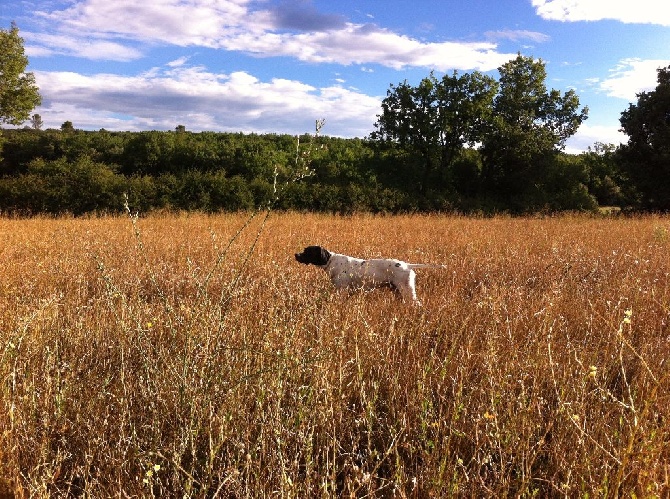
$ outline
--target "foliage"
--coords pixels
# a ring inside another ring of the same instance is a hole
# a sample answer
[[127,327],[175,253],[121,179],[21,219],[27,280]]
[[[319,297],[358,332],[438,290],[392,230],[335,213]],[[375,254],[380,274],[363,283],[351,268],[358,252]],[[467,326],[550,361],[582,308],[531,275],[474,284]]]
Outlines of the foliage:
[[90,158],[82,157],[72,163],[63,158],[51,161],[37,159],[30,162],[22,175],[0,179],[0,203],[15,212],[25,214],[48,213],[56,214],[65,213],[79,214],[110,211],[111,207],[121,198],[125,185],[124,179],[116,174],[106,165],[93,162]]
[[37,114],[33,114],[30,119],[31,123],[31,127],[36,130],[40,130],[43,126],[43,121],[41,117],[41,115]]
[[636,187],[638,197],[634,200],[636,205],[645,209],[670,211],[670,67],[658,69],[656,88],[651,91],[639,93],[637,103],[629,105],[628,109],[621,114],[620,121],[624,132],[629,138],[628,143],[622,146],[619,152],[624,170]]
[[[179,124],[174,131],[120,132],[78,130],[70,120],[57,129],[41,130],[41,116],[33,115],[32,128],[3,130],[4,146],[0,172],[0,211],[24,213],[82,213],[82,209],[114,213],[123,209],[119,192],[125,193],[133,206],[143,210],[199,210],[208,212],[244,210],[274,202],[279,209],[347,213],[362,211],[390,213],[412,212],[519,213],[571,210],[592,211],[599,205],[666,210],[670,199],[667,110],[670,70],[660,70],[657,90],[640,94],[640,101],[622,114],[622,125],[631,138],[628,144],[617,149],[608,144],[596,144],[584,154],[571,155],[564,153],[565,142],[588,116],[574,91],[547,90],[544,62],[520,55],[499,68],[499,82],[478,72],[425,77],[415,88],[406,81],[390,87],[371,138],[342,139],[328,136],[191,132]],[[79,173],[91,176],[80,184],[86,189],[62,189],[63,178]],[[87,196],[90,186],[94,201],[73,198]],[[318,132],[324,122],[317,121]]]
[[[5,129],[6,143],[0,169],[0,194],[0,211],[25,213],[80,213],[83,206],[99,212],[119,212],[124,208],[121,193],[126,193],[133,207],[142,211],[169,210],[233,211],[266,205],[275,196],[274,189],[279,188],[281,195],[277,208],[346,213],[360,211],[384,212],[443,211],[505,211],[510,205],[490,202],[482,193],[483,157],[477,149],[463,146],[456,152],[448,170],[433,172],[433,180],[422,195],[417,186],[423,167],[396,143],[306,135],[299,138],[287,135],[252,135],[207,132],[87,132],[74,129],[70,130]],[[590,192],[598,186],[588,175],[590,157],[582,156],[563,161],[560,154],[546,165],[547,172],[569,163],[581,172],[546,175],[542,179],[560,179],[567,194],[578,187],[567,181],[585,184]],[[570,204],[571,195],[562,198],[556,186],[546,186],[553,194],[544,193],[541,199],[518,199],[519,203],[550,209],[587,209],[584,203]],[[68,175],[69,186],[77,184],[71,175],[90,175],[77,189],[64,190],[60,186]],[[97,197],[95,201],[75,198],[88,196],[89,192]],[[621,177],[612,174],[613,183]]]
[[25,70],[28,64],[28,60],[24,53],[23,40],[19,36],[19,31],[17,25],[13,24],[9,30],[0,29],[0,124],[5,123],[19,125],[28,119],[31,111],[42,102],[40,97],[33,73],[26,73]]
[[419,192],[423,193],[437,182],[437,189],[450,188],[441,179],[449,179],[455,162],[465,144],[472,146],[482,139],[482,131],[490,116],[492,100],[497,88],[495,80],[478,72],[459,75],[455,72],[439,80],[432,74],[413,87],[406,82],[391,87],[382,103],[382,113],[378,118],[372,138],[376,140],[393,142],[411,155],[422,158],[422,171],[419,183]]
[[631,182],[623,171],[616,157],[617,149],[611,144],[596,143],[585,152],[580,155],[584,170],[588,177],[586,183],[588,190],[596,199],[600,206],[626,206],[633,197],[631,193]]
[[498,198],[515,211],[525,211],[543,208],[536,203],[545,197],[542,182],[547,169],[561,165],[554,161],[559,150],[564,146],[565,140],[574,134],[587,115],[587,108],[579,110],[579,99],[573,89],[562,95],[556,90],[548,91],[545,85],[546,72],[544,63],[519,54],[517,58],[500,67],[500,90],[493,103],[493,116],[487,132],[483,137],[482,149],[483,161],[483,183],[487,193]]
[[[65,170],[70,176],[80,171],[80,163],[95,164],[99,175],[108,175],[115,182],[103,184],[109,187],[106,206],[96,204],[95,211],[116,212],[122,211],[122,191],[128,194],[131,205],[145,212],[154,209],[218,211],[232,211],[266,205],[272,199],[275,174],[281,196],[278,208],[335,212],[374,211],[390,212],[417,209],[406,192],[407,185],[392,174],[391,157],[384,157],[373,144],[365,140],[304,136],[212,133],[168,132],[83,132],[70,125],[60,130],[13,129],[4,131],[7,138],[4,159],[0,165],[0,192],[13,193],[0,199],[0,210],[24,213],[45,213],[75,212],[66,207],[85,205],[85,201],[75,203],[59,186]],[[54,191],[42,194],[53,201],[35,201],[40,198],[33,192],[39,187]],[[88,190],[71,191],[73,196],[86,197]],[[51,166],[35,171],[34,164]]]
[[[563,94],[556,90],[547,90],[545,63],[518,54],[517,58],[501,66],[499,82],[477,72],[459,76],[456,72],[439,80],[432,74],[414,87],[405,82],[391,88],[382,104],[382,111],[372,138],[384,144],[398,162],[414,174],[414,183],[419,185],[416,195],[420,209],[433,209],[450,205],[458,209],[476,205],[487,210],[521,212],[544,210],[591,209],[594,204],[585,184],[573,170],[582,166],[581,161],[565,162],[560,153],[567,139],[574,134],[587,115],[587,108],[579,110],[579,99],[573,89]],[[558,169],[569,164],[569,171],[561,173]],[[477,155],[465,149],[466,144],[471,149],[477,147]],[[549,178],[557,182],[549,186]]]

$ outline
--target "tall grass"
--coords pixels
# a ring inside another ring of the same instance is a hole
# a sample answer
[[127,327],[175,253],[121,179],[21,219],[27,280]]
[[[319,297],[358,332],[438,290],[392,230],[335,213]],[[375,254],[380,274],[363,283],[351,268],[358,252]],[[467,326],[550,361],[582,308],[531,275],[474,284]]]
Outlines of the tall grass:
[[[665,497],[670,489],[670,427],[668,361],[670,350],[670,268],[667,218],[597,219],[582,217],[476,219],[444,216],[340,217],[274,213],[267,220],[240,215],[157,215],[146,218],[39,219],[0,219],[0,495],[4,497],[85,496],[287,497],[602,496]],[[321,270],[295,263],[293,253],[308,244],[322,244],[337,251],[365,257],[390,256],[416,262],[444,263],[448,270],[418,270],[418,293],[424,307],[405,306],[390,292],[349,293],[334,290]]]

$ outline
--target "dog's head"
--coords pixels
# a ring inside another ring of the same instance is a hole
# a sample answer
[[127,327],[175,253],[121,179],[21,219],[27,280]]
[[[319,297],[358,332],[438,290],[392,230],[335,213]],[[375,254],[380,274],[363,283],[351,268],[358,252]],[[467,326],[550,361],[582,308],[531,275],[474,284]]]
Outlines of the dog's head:
[[311,264],[319,266],[325,266],[328,262],[330,258],[331,254],[326,249],[319,246],[309,246],[304,249],[302,253],[295,253],[295,259],[299,262],[305,264]]

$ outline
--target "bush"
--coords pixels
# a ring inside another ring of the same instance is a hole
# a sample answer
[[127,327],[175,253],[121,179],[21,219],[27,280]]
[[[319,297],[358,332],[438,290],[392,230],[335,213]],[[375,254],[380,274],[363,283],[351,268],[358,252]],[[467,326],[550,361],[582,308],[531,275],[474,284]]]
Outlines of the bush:
[[119,212],[122,207],[120,200],[126,187],[125,177],[116,174],[108,165],[93,162],[87,157],[82,157],[74,162],[69,162],[64,158],[51,161],[37,159],[30,162],[25,173],[12,177],[5,177],[0,180],[0,189],[5,195],[1,201],[3,210],[27,213],[70,213],[76,215],[93,212]]

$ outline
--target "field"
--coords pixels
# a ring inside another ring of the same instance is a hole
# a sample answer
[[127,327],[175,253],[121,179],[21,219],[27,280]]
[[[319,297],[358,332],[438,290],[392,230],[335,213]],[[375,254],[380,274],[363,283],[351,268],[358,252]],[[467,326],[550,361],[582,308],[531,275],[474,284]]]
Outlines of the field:
[[[461,497],[667,497],[670,487],[670,219],[662,217],[618,218],[579,217],[478,219],[453,216],[351,216],[262,213],[252,215],[154,215],[146,217],[0,219],[0,497]],[[333,289],[323,271],[296,263],[292,254],[310,244],[321,244],[341,253],[447,265],[447,269],[417,270],[417,292],[424,306],[404,305],[390,290],[350,293]]]

